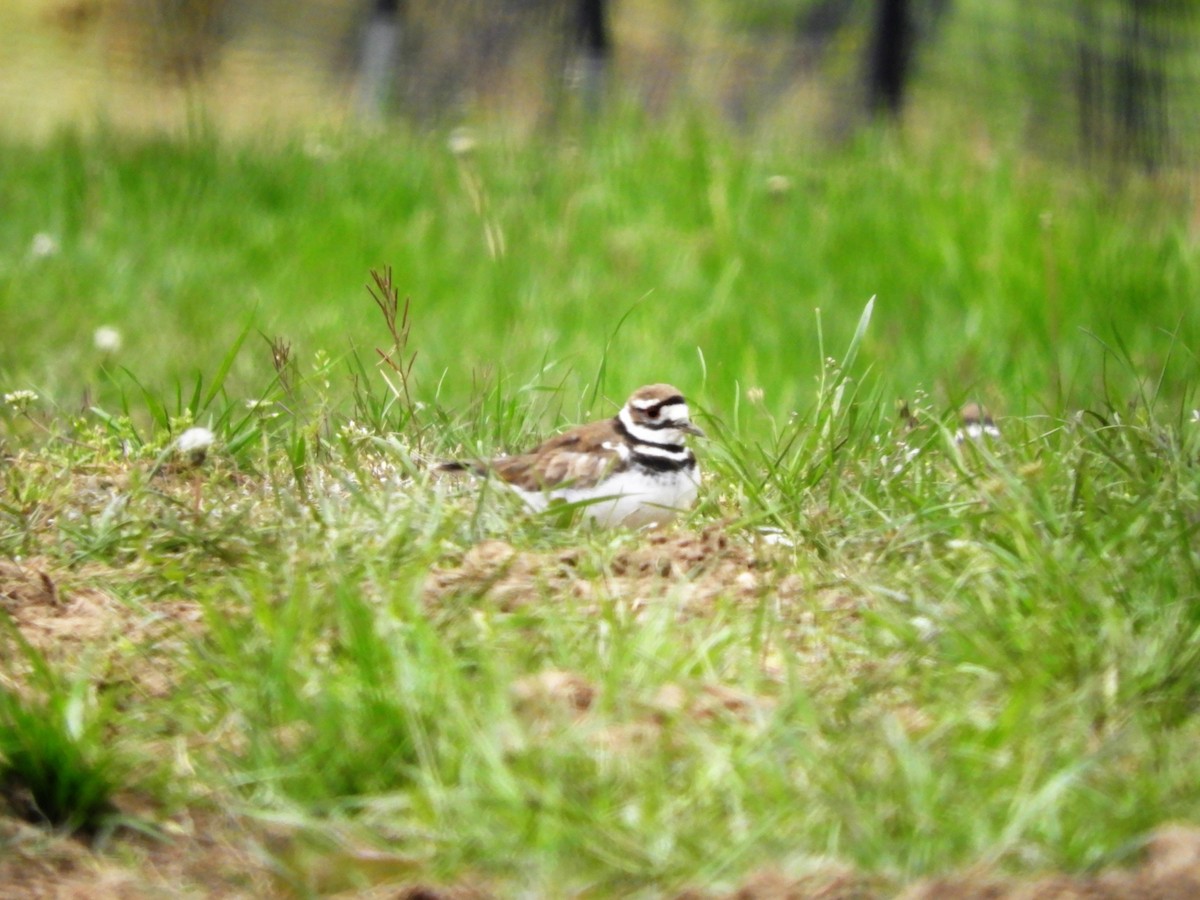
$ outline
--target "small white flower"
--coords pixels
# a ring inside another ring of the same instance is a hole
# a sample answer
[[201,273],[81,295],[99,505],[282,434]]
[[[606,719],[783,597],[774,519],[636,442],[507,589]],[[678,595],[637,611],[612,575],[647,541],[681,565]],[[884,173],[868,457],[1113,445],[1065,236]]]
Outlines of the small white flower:
[[781,196],[787,194],[792,190],[793,184],[792,180],[788,176],[779,174],[769,176],[766,180],[766,184],[767,192],[773,196]]
[[245,407],[252,414],[263,419],[270,419],[278,416],[279,412],[274,401],[266,398],[250,398],[245,401]]
[[450,134],[447,143],[448,148],[454,156],[464,156],[470,154],[475,149],[477,141],[474,134],[468,127],[457,127]]
[[735,578],[735,582],[740,589],[744,591],[754,591],[758,586],[758,580],[753,573],[746,571],[738,574]]
[[188,456],[193,465],[198,465],[203,462],[209,449],[215,441],[215,435],[210,429],[202,427],[192,427],[183,432],[177,440],[176,448],[179,453]]
[[36,259],[40,259],[50,257],[58,254],[60,250],[60,246],[58,240],[52,235],[47,232],[39,232],[33,236],[29,251],[29,257]]
[[790,547],[796,547],[795,541],[786,535],[782,529],[772,526],[760,526],[756,530],[762,541],[768,545]]
[[306,156],[312,159],[320,161],[325,161],[333,158],[337,155],[334,150],[329,144],[318,138],[310,138],[304,144],[303,150]]
[[911,618],[910,622],[915,629],[920,640],[926,641],[931,640],[939,636],[941,629],[933,620],[928,617],[919,615]]
[[890,473],[893,477],[901,474],[907,465],[920,456],[921,451],[919,447],[911,447],[904,441],[899,441],[896,446],[896,455],[885,453],[880,462],[885,466],[891,465]]
[[96,349],[104,353],[112,354],[120,350],[122,343],[122,334],[117,328],[107,325],[103,325],[95,329],[93,336],[93,342]]
[[5,394],[3,399],[6,405],[10,406],[18,412],[23,412],[33,403],[39,398],[35,391],[24,389],[11,392]]
[[349,420],[339,428],[339,435],[348,440],[353,441],[361,442],[369,439],[373,436],[370,430],[352,420]]

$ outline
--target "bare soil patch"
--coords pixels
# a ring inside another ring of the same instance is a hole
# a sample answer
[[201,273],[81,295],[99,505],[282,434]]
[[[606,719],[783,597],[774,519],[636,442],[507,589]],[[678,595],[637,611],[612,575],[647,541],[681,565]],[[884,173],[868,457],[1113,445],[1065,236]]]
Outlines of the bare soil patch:
[[[140,838],[124,841],[117,852],[95,852],[71,839],[53,835],[12,819],[0,818],[0,900],[23,898],[69,900],[133,900],[193,897],[248,898],[297,896],[296,887],[283,880],[262,851],[263,834],[250,834],[234,821],[213,816],[187,822],[187,834],[159,841]],[[921,881],[898,892],[881,879],[834,863],[801,877],[789,877],[773,869],[751,874],[736,890],[716,893],[698,888],[675,895],[680,900],[994,900],[1188,900],[1200,896],[1200,828],[1168,825],[1150,835],[1136,864],[1091,875],[1050,874],[1029,878],[1006,877],[985,871],[972,871]],[[420,880],[383,878],[372,888],[331,887],[321,896],[420,900],[477,900],[502,895],[477,885],[438,886]],[[359,866],[360,874],[368,872],[380,862],[363,854],[336,857],[337,868]]]
[[795,879],[771,869],[752,874],[735,890],[719,894],[697,889],[679,894],[677,900],[873,900],[892,898],[899,900],[1191,900],[1200,896],[1200,828],[1172,825],[1153,832],[1144,843],[1138,860],[1129,867],[1115,868],[1092,875],[1047,874],[1033,877],[1008,877],[983,869],[923,880],[898,891],[878,878],[833,864]]
[[[157,599],[151,609],[127,602],[86,582],[100,579],[95,572],[82,573],[60,572],[43,559],[19,563],[0,559],[0,607],[11,619],[24,639],[50,662],[89,660],[101,669],[94,675],[108,687],[126,682],[145,694],[160,696],[172,689],[174,670],[186,656],[181,652],[184,633],[198,630],[203,613],[197,604],[181,600]],[[10,675],[22,668],[15,664],[7,668]]]
[[0,814],[0,900],[24,900],[144,900],[193,897],[248,898],[280,895],[266,860],[252,849],[254,843],[234,819],[212,815],[180,817],[169,823],[169,832],[158,839],[131,832],[111,840],[106,848],[94,849],[79,841]]
[[1073,876],[1054,874],[1032,879],[1007,879],[984,874],[955,876],[933,879],[916,884],[902,894],[900,900],[1057,900],[1183,900],[1200,897],[1200,828],[1172,824],[1152,833],[1144,843],[1139,861],[1133,867],[1117,869],[1087,876]]
[[426,585],[426,601],[435,604],[446,597],[468,595],[485,597],[503,610],[512,610],[555,597],[571,597],[590,601],[602,591],[606,596],[623,598],[635,608],[668,592],[678,598],[682,609],[697,616],[705,614],[719,597],[755,600],[768,588],[777,596],[793,598],[801,591],[801,580],[795,577],[776,577],[776,555],[771,550],[731,536],[718,524],[699,531],[658,531],[639,536],[636,544],[620,548],[597,571],[583,550],[575,548],[544,552],[519,550],[503,540],[489,540],[476,544],[458,560],[434,570]]

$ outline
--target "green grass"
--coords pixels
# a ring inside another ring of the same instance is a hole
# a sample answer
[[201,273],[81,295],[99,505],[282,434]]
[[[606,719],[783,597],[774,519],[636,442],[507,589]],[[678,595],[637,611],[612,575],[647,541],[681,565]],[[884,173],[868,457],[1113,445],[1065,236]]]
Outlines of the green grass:
[[19,661],[28,664],[28,683],[37,693],[28,697],[8,688],[0,689],[0,796],[13,810],[38,823],[57,828],[96,834],[118,821],[117,810],[112,801],[115,790],[122,780],[115,755],[105,744],[102,732],[110,713],[94,700],[86,676],[67,680],[48,666],[40,654],[16,635],[5,634],[5,650],[10,666]]
[[[46,748],[84,751],[64,766],[94,787],[54,820],[71,828],[133,791],[152,822],[214,808],[247,820],[281,884],[302,895],[385,879],[485,883],[501,893],[651,893],[734,886],[762,867],[797,876],[838,859],[891,887],[976,862],[1018,872],[1105,866],[1159,823],[1198,817],[1195,702],[1200,690],[1197,539],[1196,261],[1185,201],[1167,182],[1104,186],[1009,155],[870,135],[840,152],[811,157],[744,143],[686,121],[523,144],[481,135],[477,154],[455,159],[436,136],[326,137],[313,149],[63,138],[43,147],[1,145],[0,392],[35,391],[0,408],[0,555],[53,575],[65,597],[86,588],[112,596],[129,629],[79,650],[44,648],[51,696],[79,697],[98,729],[68,732],[20,653],[0,662],[5,715]],[[560,423],[610,411],[632,386],[665,378],[681,386],[702,408],[704,493],[684,529],[722,531],[732,562],[662,576],[630,574],[648,539],[525,516],[497,492],[436,479],[429,458],[516,448]],[[363,285],[385,263],[412,301],[408,343],[399,349]],[[976,396],[997,407],[1004,441],[957,446],[953,409]],[[218,442],[201,467],[176,458],[171,443],[194,422],[214,429]],[[590,690],[588,702],[564,701],[545,673],[566,673]],[[489,568],[480,561],[497,538],[531,556]],[[924,426],[903,437],[895,427],[894,400],[907,398]],[[410,399],[375,347],[413,365]],[[90,768],[100,746],[145,768]],[[91,347],[100,324],[122,330],[119,352]],[[0,740],[4,766],[28,766],[25,747]],[[25,251],[43,230],[62,248],[38,259]],[[759,528],[777,528],[787,543],[768,545]]]
[[[605,360],[603,391],[619,399],[630,387],[668,374],[708,404],[731,405],[738,385],[764,387],[768,409],[778,413],[810,401],[819,349],[814,309],[820,309],[828,348],[843,347],[867,298],[879,297],[865,356],[885,386],[908,396],[920,386],[952,404],[971,392],[996,392],[1009,412],[1058,412],[1102,397],[1103,345],[1123,336],[1139,375],[1155,378],[1172,348],[1179,352],[1164,371],[1173,396],[1194,368],[1196,274],[1186,191],[1153,184],[1117,192],[1018,162],[999,149],[971,158],[957,145],[927,150],[870,135],[842,154],[798,155],[792,150],[750,149],[687,121],[522,146],[483,134],[474,156],[456,159],[438,137],[395,134],[371,141],[333,135],[268,151],[215,145],[62,138],[43,148],[5,144],[1,236],[8,251],[0,275],[4,332],[24,338],[6,342],[0,368],[7,383],[33,385],[76,407],[83,383],[100,399],[135,390],[119,365],[162,392],[212,370],[243,328],[288,340],[306,368],[321,350],[339,366],[353,349],[370,360],[380,339],[379,321],[363,290],[369,268],[393,265],[399,290],[412,298],[418,377],[428,399],[436,390],[452,409],[468,404],[480,379],[502,377],[508,390],[525,383],[594,387]],[[269,353],[254,333],[233,371],[239,394],[258,392],[269,376]],[[93,328],[108,323],[122,330],[126,346],[111,360],[91,347]],[[62,252],[37,260],[24,252],[39,231],[55,236]],[[782,195],[767,186],[772,174],[790,179]]]

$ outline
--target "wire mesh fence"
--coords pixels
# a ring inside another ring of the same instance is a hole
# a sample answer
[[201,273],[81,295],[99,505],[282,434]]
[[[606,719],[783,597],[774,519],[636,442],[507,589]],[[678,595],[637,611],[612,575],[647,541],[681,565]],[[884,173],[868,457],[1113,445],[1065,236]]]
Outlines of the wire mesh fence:
[[151,127],[197,114],[246,126],[354,115],[429,123],[485,114],[531,123],[555,121],[567,107],[599,116],[606,102],[633,104],[653,117],[685,103],[744,128],[789,129],[806,135],[837,136],[878,115],[916,120],[937,127],[977,126],[999,135],[1014,134],[1039,149],[1148,167],[1192,162],[1200,146],[1200,17],[1189,0],[702,0],[407,0],[24,0],[0,11],[0,112],[7,131],[44,130],[67,123],[100,119]]

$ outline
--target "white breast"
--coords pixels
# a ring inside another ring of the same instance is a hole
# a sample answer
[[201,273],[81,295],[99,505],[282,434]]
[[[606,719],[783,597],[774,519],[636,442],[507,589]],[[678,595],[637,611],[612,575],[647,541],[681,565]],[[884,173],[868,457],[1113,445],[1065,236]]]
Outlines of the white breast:
[[623,526],[637,528],[653,523],[665,523],[679,513],[691,507],[697,497],[700,475],[698,466],[691,471],[648,473],[632,470],[617,473],[589,489],[566,488],[547,492],[532,492],[513,487],[531,510],[541,512],[555,499],[571,504],[593,501],[583,508],[585,517],[604,527]]

